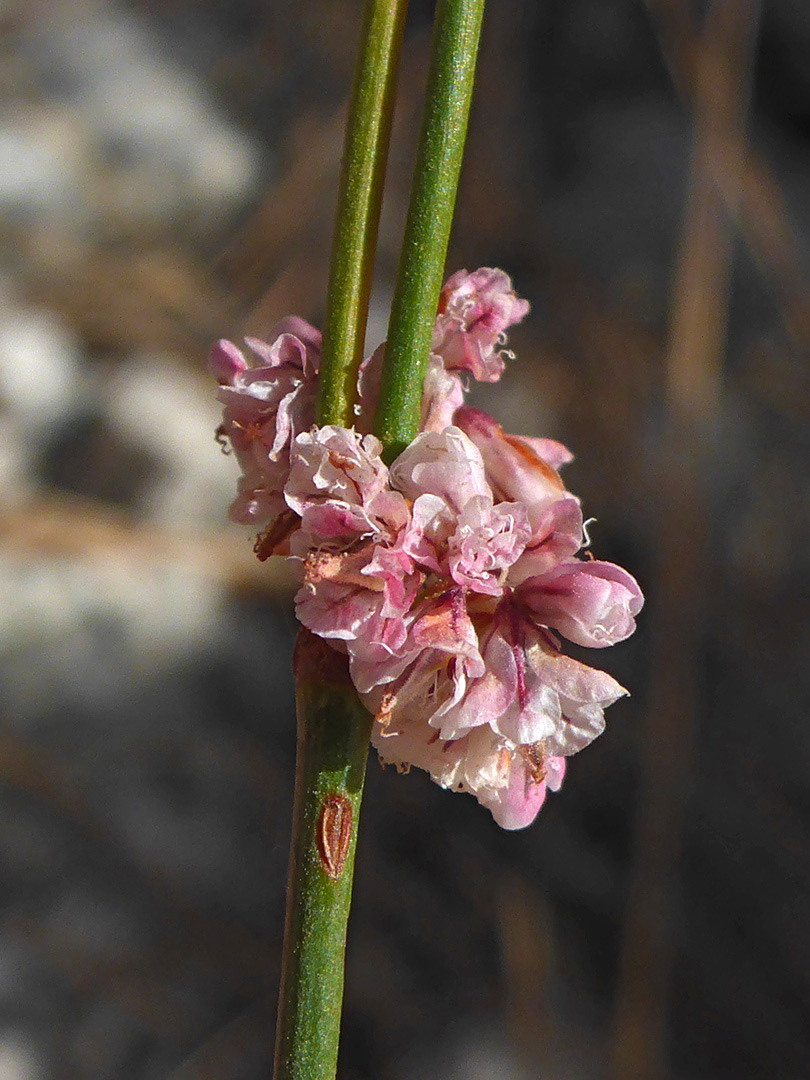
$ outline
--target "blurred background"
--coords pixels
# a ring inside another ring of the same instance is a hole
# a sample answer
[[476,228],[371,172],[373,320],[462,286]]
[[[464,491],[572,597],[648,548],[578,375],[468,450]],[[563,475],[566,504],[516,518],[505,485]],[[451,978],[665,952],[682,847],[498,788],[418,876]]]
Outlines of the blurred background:
[[[449,268],[503,265],[534,310],[511,338],[517,357],[499,386],[476,395],[511,431],[562,438],[577,454],[565,477],[593,517],[593,551],[634,571],[649,597],[636,638],[592,659],[633,690],[528,831],[505,834],[474,801],[370,764],[350,939],[341,1075],[346,1080],[760,1080],[810,1077],[810,630],[808,624],[810,521],[810,5],[802,0],[495,0],[490,4]],[[19,1080],[257,1080],[270,1074],[293,772],[292,579],[285,566],[255,562],[250,534],[224,521],[237,473],[213,442],[218,413],[204,358],[213,338],[263,332],[287,312],[320,321],[344,115],[359,26],[360,0],[2,0],[0,25],[0,1079]],[[424,74],[431,3],[412,0],[368,344],[384,337]]]

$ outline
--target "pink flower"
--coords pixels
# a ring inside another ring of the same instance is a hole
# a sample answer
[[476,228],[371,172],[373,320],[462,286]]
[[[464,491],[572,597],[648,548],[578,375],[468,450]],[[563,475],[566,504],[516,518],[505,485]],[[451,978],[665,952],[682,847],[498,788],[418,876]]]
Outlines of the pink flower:
[[498,825],[509,830],[521,829],[531,824],[545,801],[547,790],[559,791],[565,771],[564,758],[545,754],[542,746],[513,747],[485,726],[474,729],[460,739],[445,740],[413,719],[403,715],[397,727],[375,725],[372,732],[372,743],[384,764],[394,764],[401,772],[415,766],[428,772],[434,781],[446,789],[470,793],[491,812]]
[[470,372],[477,381],[497,382],[505,366],[502,352],[496,347],[504,344],[506,330],[523,319],[529,310],[529,303],[515,295],[510,278],[502,270],[483,268],[471,273],[461,270],[450,277],[441,292],[438,315],[434,330],[432,351],[441,356],[447,369]]
[[243,353],[232,343],[222,340],[213,345],[209,359],[210,367],[220,383],[218,397],[224,407],[220,433],[229,439],[243,473],[239,483],[239,494],[229,512],[233,520],[256,525],[268,523],[268,535],[274,534],[274,548],[294,527],[294,517],[288,514],[282,492],[288,476],[290,445],[297,433],[311,426],[314,420],[314,403],[320,344],[320,333],[301,319],[287,319],[277,325],[268,343],[248,337],[246,344],[260,363],[250,368]]
[[[508,276],[501,270],[483,268],[471,273],[460,271],[450,277],[441,291],[423,389],[420,432],[440,432],[453,422],[454,413],[464,402],[463,374],[468,373],[477,381],[497,382],[505,367],[503,348],[507,329],[524,318],[529,309],[528,302],[517,297]],[[358,427],[364,433],[372,430],[385,351],[384,342],[361,365],[358,377]],[[547,444],[555,466],[571,459],[565,448],[550,440],[529,440]]]
[[519,558],[531,536],[525,507],[518,503],[493,505],[491,497],[474,495],[459,513],[438,496],[427,494],[417,497],[413,507],[412,521],[403,541],[403,547],[418,565],[440,574],[473,591],[497,596],[501,595],[507,570]]
[[499,424],[484,412],[464,405],[455,412],[454,423],[479,450],[484,465],[486,480],[496,501],[518,501],[527,506],[532,526],[552,504],[567,494],[556,469],[540,457],[536,449],[525,440],[505,434]]
[[604,708],[627,693],[612,677],[564,655],[548,632],[537,626],[511,600],[504,600],[481,637],[481,649],[485,670],[483,675],[471,683],[463,699],[443,716],[441,731],[444,738],[460,737],[471,728],[485,724],[513,745],[542,743],[550,754],[568,756],[579,751],[600,734],[604,727]]
[[508,570],[519,558],[531,536],[526,507],[521,503],[502,503],[495,505],[483,495],[469,501],[458,516],[456,530],[449,538],[447,545],[447,565],[450,578],[474,592],[498,596],[502,594]]
[[396,460],[391,467],[391,483],[413,501],[412,520],[403,541],[403,547],[418,564],[476,592],[500,596],[506,571],[520,556],[531,537],[526,508],[520,503],[495,505],[485,475],[480,452],[458,428],[448,427],[441,432],[421,434]]
[[585,537],[580,501],[567,490],[557,470],[572,459],[568,449],[553,440],[508,435],[486,412],[464,406],[464,380],[497,381],[504,367],[504,334],[529,309],[501,270],[453,274],[442,291],[423,392],[420,433],[388,469],[372,427],[385,345],[360,366],[357,429],[313,425],[321,335],[302,320],[285,319],[268,342],[246,341],[259,364],[250,368],[241,350],[223,340],[212,348],[210,360],[224,408],[223,434],[229,437],[243,472],[230,516],[243,522],[268,523],[256,546],[260,558],[283,550],[302,561],[303,580],[294,602],[301,623],[347,657],[352,681],[374,720],[372,741],[384,762],[425,769],[442,787],[472,793],[504,829],[524,828],[535,818],[549,791],[560,788],[567,758],[589,744],[604,729],[604,709],[627,692],[610,676],[563,654],[557,633],[582,646],[605,647],[632,634],[644,598],[633,576],[613,564],[576,558]]
[[643,604],[643,596],[636,580],[620,567],[608,562],[571,560],[559,563],[544,574],[526,579],[515,593],[515,598],[538,622],[557,630],[570,640],[583,646],[603,648],[628,638],[635,630],[635,618]]
[[373,508],[378,496],[389,496],[383,499],[386,505],[394,503],[387,491],[388,470],[380,457],[381,445],[373,435],[359,436],[355,432],[336,426],[325,426],[304,432],[297,436],[292,448],[289,475],[284,486],[284,496],[289,507],[302,518],[307,546],[342,537],[348,540],[374,534],[378,528]]

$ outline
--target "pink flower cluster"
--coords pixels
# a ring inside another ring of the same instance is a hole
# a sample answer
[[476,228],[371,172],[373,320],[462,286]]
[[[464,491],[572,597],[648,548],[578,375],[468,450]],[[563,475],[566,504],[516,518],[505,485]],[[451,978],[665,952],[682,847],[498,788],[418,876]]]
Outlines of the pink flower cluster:
[[627,692],[611,677],[562,653],[558,634],[580,645],[602,648],[630,636],[644,599],[634,578],[614,564],[576,557],[585,540],[579,500],[567,491],[557,471],[572,455],[555,441],[507,435],[489,415],[464,405],[465,379],[496,382],[504,367],[505,332],[529,310],[502,270],[483,269],[452,275],[442,291],[423,397],[421,433],[388,469],[370,429],[384,345],[362,365],[358,387],[360,408],[355,429],[314,425],[320,334],[302,320],[285,319],[266,342],[246,340],[258,363],[250,367],[236,346],[221,340],[212,349],[210,363],[219,381],[224,420],[220,433],[229,439],[242,470],[232,519],[262,527],[256,549],[260,558],[279,552],[302,560],[303,580],[295,601],[301,624],[348,655],[352,681],[375,718],[372,741],[384,763],[423,768],[443,787],[473,793],[505,829],[519,829],[533,821],[549,790],[560,788],[567,758],[591,742],[604,728],[604,708]]

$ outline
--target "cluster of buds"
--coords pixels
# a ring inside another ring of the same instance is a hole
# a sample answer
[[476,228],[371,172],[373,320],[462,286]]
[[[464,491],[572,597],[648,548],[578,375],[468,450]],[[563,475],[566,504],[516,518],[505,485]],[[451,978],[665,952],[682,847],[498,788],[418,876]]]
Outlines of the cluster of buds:
[[229,341],[217,342],[210,357],[225,415],[218,436],[229,439],[242,471],[231,517],[259,529],[256,555],[286,554],[300,561],[304,575],[295,601],[302,625],[348,656],[351,679],[374,719],[372,741],[384,763],[424,769],[444,788],[472,793],[505,829],[519,829],[533,821],[549,790],[560,788],[567,758],[591,742],[604,728],[604,708],[627,692],[613,678],[562,653],[559,634],[580,645],[601,648],[630,636],[644,598],[634,578],[615,564],[577,557],[586,540],[579,500],[566,489],[558,471],[572,456],[554,440],[507,435],[488,414],[464,405],[466,380],[497,382],[504,368],[506,331],[529,310],[502,270],[484,269],[452,275],[442,291],[424,387],[420,433],[388,468],[381,457],[381,445],[371,431],[385,345],[365,361],[359,373],[357,418],[354,428],[314,425],[321,334],[301,319],[284,319],[266,342],[247,338],[255,366]]

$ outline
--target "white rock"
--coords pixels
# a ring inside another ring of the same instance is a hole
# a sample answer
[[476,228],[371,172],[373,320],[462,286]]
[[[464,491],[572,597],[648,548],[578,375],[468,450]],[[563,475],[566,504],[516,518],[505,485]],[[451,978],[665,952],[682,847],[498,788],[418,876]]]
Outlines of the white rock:
[[221,410],[216,401],[214,381],[194,375],[171,357],[143,355],[135,357],[123,367],[110,385],[107,398],[106,416],[112,428],[159,457],[164,469],[146,496],[146,509],[156,522],[188,528],[197,523],[220,524],[234,495],[238,471],[233,460],[224,456],[214,442],[214,433],[221,420]]
[[6,1035],[0,1043],[0,1080],[39,1080],[43,1075],[40,1064],[32,1046],[22,1039],[11,1035]]
[[84,209],[82,193],[87,172],[88,157],[86,128],[74,117],[53,106],[43,113],[25,106],[9,109],[0,122],[0,209],[3,213],[24,212],[76,213]]
[[247,194],[256,180],[261,156],[258,143],[246,132],[240,131],[221,110],[200,79],[167,56],[143,20],[134,14],[98,10],[90,19],[79,14],[73,19],[61,12],[51,22],[43,36],[43,54],[73,89],[72,94],[97,136],[116,145],[135,162],[145,163],[165,186],[167,175],[178,181],[177,197],[188,202],[189,196],[215,205]]
[[79,375],[79,344],[74,334],[57,316],[47,310],[6,308],[0,311],[0,398],[32,434],[38,434],[69,414],[75,405]]

